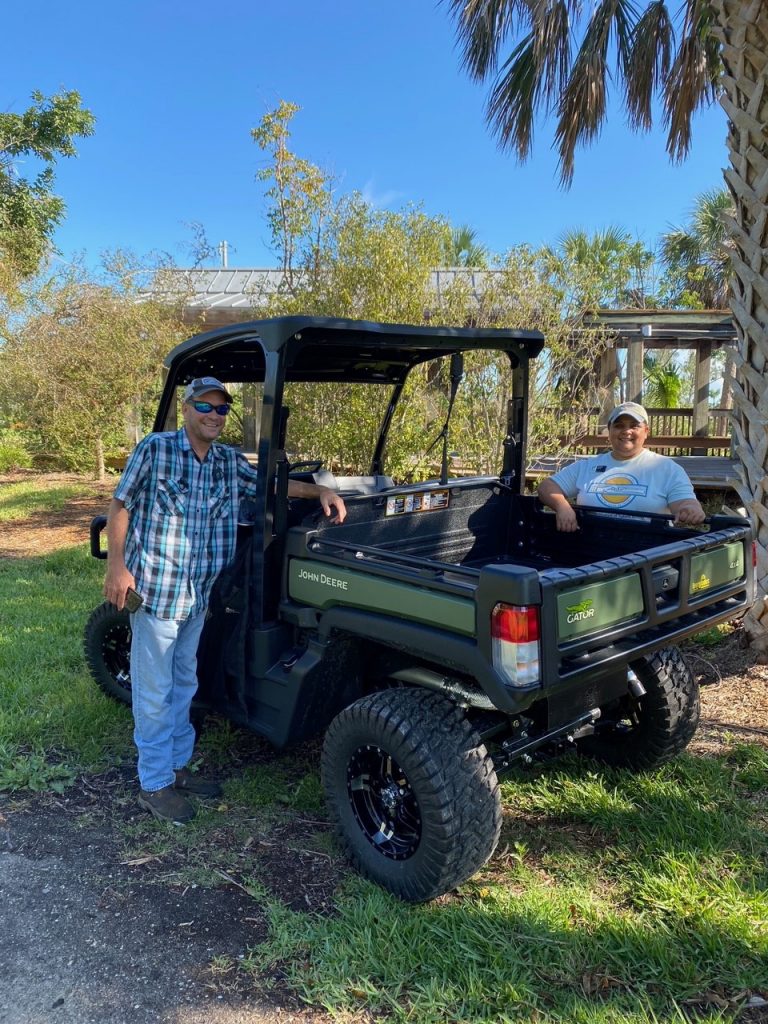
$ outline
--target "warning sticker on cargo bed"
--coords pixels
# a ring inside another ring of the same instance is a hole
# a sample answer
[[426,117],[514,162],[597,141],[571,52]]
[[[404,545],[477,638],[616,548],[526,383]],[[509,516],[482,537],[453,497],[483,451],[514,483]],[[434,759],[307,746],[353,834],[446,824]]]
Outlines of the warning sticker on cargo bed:
[[449,504],[449,490],[440,490],[398,495],[387,498],[386,509],[386,515],[391,516],[417,512],[432,511],[447,508]]

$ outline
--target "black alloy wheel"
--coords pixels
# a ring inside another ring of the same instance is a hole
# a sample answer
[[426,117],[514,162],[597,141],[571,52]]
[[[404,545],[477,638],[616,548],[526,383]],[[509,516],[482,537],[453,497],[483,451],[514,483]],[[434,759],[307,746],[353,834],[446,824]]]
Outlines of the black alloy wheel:
[[348,795],[355,817],[362,832],[375,849],[385,856],[397,860],[404,860],[416,853],[421,837],[421,822],[419,806],[414,792],[405,774],[396,761],[384,750],[377,746],[367,745],[358,749],[351,757],[347,770]]
[[84,631],[84,650],[86,661],[93,678],[105,694],[123,703],[131,704],[130,652],[131,636],[130,615],[124,608],[121,612],[109,602],[104,602],[93,611],[86,624]]
[[445,696],[415,686],[380,691],[357,701],[336,715],[325,736],[322,759],[322,779],[329,809],[344,854],[358,871],[405,901],[422,902],[446,893],[471,877],[487,862],[497,845],[501,824],[500,789],[491,758],[463,711]]

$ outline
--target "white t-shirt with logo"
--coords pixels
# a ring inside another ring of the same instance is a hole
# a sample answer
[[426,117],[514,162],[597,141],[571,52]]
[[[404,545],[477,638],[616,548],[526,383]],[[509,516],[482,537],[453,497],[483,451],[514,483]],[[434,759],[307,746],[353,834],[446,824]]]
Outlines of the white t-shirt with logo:
[[579,506],[614,511],[625,510],[668,514],[670,502],[695,498],[693,487],[685,471],[672,459],[644,448],[639,454],[630,459],[616,459],[610,452],[575,461],[556,473],[550,478],[560,486],[566,496]]

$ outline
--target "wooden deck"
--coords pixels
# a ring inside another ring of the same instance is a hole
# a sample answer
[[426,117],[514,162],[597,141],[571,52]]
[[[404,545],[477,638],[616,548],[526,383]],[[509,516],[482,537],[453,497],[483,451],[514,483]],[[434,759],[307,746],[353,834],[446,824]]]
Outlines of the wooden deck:
[[[739,479],[737,470],[738,460],[723,456],[670,456],[686,471],[696,490],[735,490],[734,484]],[[573,455],[564,458],[540,457],[532,459],[526,471],[526,482],[533,484],[573,461],[593,457],[589,455]]]

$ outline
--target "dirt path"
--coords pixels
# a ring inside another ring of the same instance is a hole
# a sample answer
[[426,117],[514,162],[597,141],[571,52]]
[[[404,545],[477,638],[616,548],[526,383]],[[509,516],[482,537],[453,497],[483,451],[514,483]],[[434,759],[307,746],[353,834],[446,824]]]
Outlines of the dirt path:
[[[256,1024],[325,1024],[327,1015],[299,1006],[278,982],[268,992],[246,983],[233,965],[267,934],[260,903],[248,896],[236,882],[213,888],[162,880],[168,865],[156,857],[126,858],[124,833],[136,814],[129,768],[102,776],[82,779],[62,796],[51,794],[12,796],[0,793],[0,979],[0,1024]],[[706,647],[688,649],[701,682],[719,681],[703,690],[703,722],[691,749],[701,753],[717,752],[727,735],[768,745],[768,666],[758,666],[735,633],[728,644],[716,647],[716,660]],[[89,495],[68,502],[60,513],[35,516],[0,530],[0,558],[27,557],[85,541],[91,516],[105,511],[112,485],[93,485]],[[335,883],[345,869],[326,854],[315,854],[300,837],[294,843],[284,841],[264,853],[262,867],[275,886],[275,895],[304,909],[329,909]],[[48,486],[61,486],[78,478],[47,477]],[[288,848],[299,850],[290,858],[284,854]]]
[[[125,862],[125,831],[135,817],[131,771],[115,772],[97,778],[81,779],[64,794],[0,795],[0,1024],[236,1024],[322,1024],[328,1016],[305,1008],[286,994],[260,993],[230,966],[267,935],[260,905],[233,883],[210,888],[193,884],[163,884],[157,877],[160,857],[143,863]],[[106,511],[115,480],[101,484],[69,474],[49,474],[34,481],[51,489],[86,483],[87,493],[67,501],[60,512],[44,512],[1,525],[0,558],[32,557],[87,541],[90,518]],[[16,473],[0,476],[0,499],[3,484],[22,482],[33,474]]]

